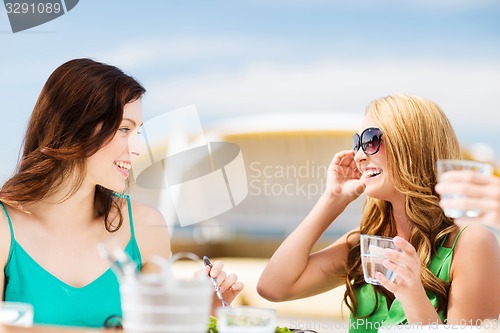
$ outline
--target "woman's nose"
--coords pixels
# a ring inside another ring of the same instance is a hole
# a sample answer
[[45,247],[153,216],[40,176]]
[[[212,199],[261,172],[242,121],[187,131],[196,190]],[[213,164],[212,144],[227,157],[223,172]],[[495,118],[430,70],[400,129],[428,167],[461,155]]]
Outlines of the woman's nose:
[[129,136],[129,152],[131,156],[135,156],[136,157],[141,155],[146,152],[146,143],[143,136],[136,132]]
[[362,148],[359,148],[358,150],[354,152],[354,160],[356,163],[360,163],[361,161],[365,160],[367,155],[364,152]]

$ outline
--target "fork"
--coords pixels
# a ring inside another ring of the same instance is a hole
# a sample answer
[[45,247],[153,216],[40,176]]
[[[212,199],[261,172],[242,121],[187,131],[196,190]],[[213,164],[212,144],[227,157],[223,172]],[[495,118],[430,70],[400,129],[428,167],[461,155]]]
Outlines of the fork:
[[[220,287],[217,282],[215,278],[214,278],[209,275],[210,278],[214,286],[214,288],[217,298],[221,301],[222,305],[222,307],[230,307],[230,304],[224,300],[224,299],[220,290]],[[204,256],[203,259],[205,266],[209,266],[211,269],[213,266],[210,260],[207,256]]]

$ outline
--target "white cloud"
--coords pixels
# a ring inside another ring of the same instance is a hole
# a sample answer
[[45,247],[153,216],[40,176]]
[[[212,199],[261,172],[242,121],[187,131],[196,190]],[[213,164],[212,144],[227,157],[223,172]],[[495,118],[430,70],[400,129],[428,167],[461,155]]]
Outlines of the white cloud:
[[123,45],[110,52],[98,55],[98,59],[105,62],[111,62],[116,65],[123,68],[139,68],[150,67],[156,64],[160,64],[164,67],[168,67],[180,62],[185,62],[191,65],[193,60],[207,60],[224,58],[229,57],[244,57],[259,50],[265,50],[267,54],[275,52],[285,52],[289,47],[287,42],[280,40],[266,40],[261,38],[255,39],[248,37],[244,38],[230,35],[208,36],[177,35],[169,37],[154,37]]
[[351,61],[332,59],[307,65],[253,64],[238,72],[222,73],[221,71],[194,76],[147,83],[148,93],[146,101],[149,110],[158,113],[184,105],[196,104],[200,113],[215,114],[226,116],[248,113],[269,112],[290,112],[331,111],[363,112],[370,100],[386,95],[399,93],[419,95],[433,100],[443,108],[454,124],[478,124],[485,119],[490,123],[500,122],[500,116],[498,104],[498,88],[500,84],[500,63],[443,62],[416,60],[378,61]]

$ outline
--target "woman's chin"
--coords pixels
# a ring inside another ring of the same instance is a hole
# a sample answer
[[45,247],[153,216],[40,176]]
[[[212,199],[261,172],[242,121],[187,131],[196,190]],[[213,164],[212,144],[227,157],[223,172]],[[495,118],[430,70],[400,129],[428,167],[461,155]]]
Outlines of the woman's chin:
[[112,185],[108,184],[106,185],[98,185],[101,186],[101,187],[116,193],[123,193],[127,188],[127,186],[125,185],[115,185],[117,184],[110,186]]
[[375,199],[381,199],[381,196],[379,192],[376,188],[368,186],[366,186],[364,194],[365,192],[366,196]]

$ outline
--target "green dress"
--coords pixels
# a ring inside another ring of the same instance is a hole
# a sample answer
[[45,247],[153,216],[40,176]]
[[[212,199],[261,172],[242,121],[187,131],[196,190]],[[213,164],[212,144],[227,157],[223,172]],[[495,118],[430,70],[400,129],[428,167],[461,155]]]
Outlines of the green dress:
[[[351,312],[349,327],[349,333],[360,332],[376,333],[379,328],[384,325],[401,325],[407,323],[406,315],[400,302],[396,298],[389,309],[387,305],[386,297],[378,291],[378,304],[376,304],[375,290],[371,284],[365,284],[356,290],[356,294],[359,306],[355,317]],[[444,247],[445,238],[435,254],[431,259],[429,268],[434,275],[446,282],[450,282],[450,270],[454,249],[459,236],[465,228],[463,227],[457,235],[451,248]],[[437,296],[430,292],[426,292],[428,297],[434,307],[437,308]],[[444,323],[446,317],[445,310],[437,313]],[[373,310],[376,305],[377,309],[371,316],[367,317]]]

